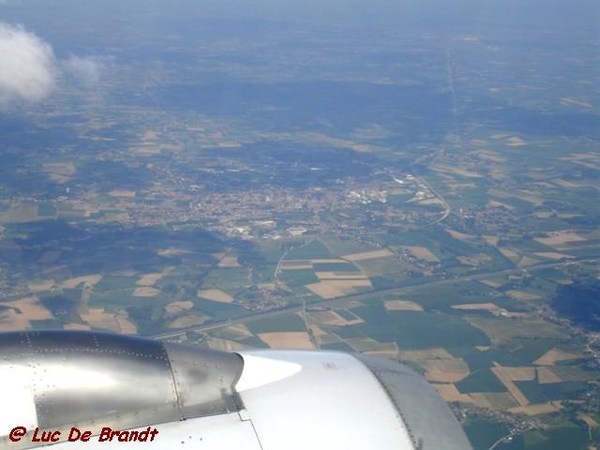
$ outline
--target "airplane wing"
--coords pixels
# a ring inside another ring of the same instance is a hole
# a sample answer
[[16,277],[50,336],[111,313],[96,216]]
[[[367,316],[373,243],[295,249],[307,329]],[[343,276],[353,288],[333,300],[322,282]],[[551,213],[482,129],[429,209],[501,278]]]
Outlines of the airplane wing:
[[146,448],[202,450],[230,449],[263,450],[328,449],[467,450],[471,447],[461,427],[446,404],[423,378],[403,365],[383,358],[327,351],[261,350],[232,353],[214,351],[131,336],[79,331],[26,331],[0,334],[0,447],[15,450],[51,445],[52,450],[96,449],[121,450]]

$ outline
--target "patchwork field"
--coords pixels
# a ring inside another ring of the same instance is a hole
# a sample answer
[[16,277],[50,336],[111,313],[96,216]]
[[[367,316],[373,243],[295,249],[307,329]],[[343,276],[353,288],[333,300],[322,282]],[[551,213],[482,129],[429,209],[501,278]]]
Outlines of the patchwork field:
[[217,302],[226,303],[231,303],[235,300],[230,295],[221,290],[217,289],[206,289],[197,291],[197,296],[209,300]]
[[534,364],[541,366],[553,366],[556,362],[567,361],[577,359],[583,356],[581,353],[574,353],[568,352],[553,348],[536,360],[535,359]]
[[194,307],[194,302],[187,300],[189,301],[177,301],[169,303],[165,307],[166,312],[171,315],[175,315],[191,309]]
[[143,275],[140,279],[136,281],[136,284],[142,286],[151,286],[155,285],[157,281],[161,279],[164,275],[164,273],[160,272],[162,273],[151,273]]
[[270,348],[279,349],[310,349],[314,348],[309,335],[305,332],[274,332],[272,333],[259,333],[258,335]]
[[510,412],[516,414],[524,414],[528,416],[533,416],[545,414],[549,414],[554,413],[562,409],[562,404],[559,402],[549,402],[545,403],[532,405],[521,406],[509,409]]
[[555,325],[539,320],[526,319],[512,320],[508,320],[497,318],[470,317],[465,319],[474,326],[482,330],[493,342],[498,343],[504,342],[516,338],[542,338],[565,339],[569,336],[564,330]]
[[211,338],[208,343],[209,348],[213,350],[222,351],[232,352],[239,351],[250,349],[251,347],[235,341],[231,340],[222,339],[216,338]]
[[331,310],[326,311],[312,312],[306,314],[308,323],[310,324],[340,326],[353,325],[363,323],[363,320],[359,317],[352,314],[343,314],[347,317],[342,316],[341,312]]
[[240,267],[237,256],[224,256],[224,257],[220,259],[218,263],[218,267],[228,268],[235,267]]
[[3,308],[0,311],[0,331],[16,331],[31,328],[31,322],[49,320],[54,318],[50,311],[41,303],[38,297],[32,296],[9,302],[0,303]]
[[133,293],[133,296],[138,297],[154,297],[160,294],[160,290],[150,287],[146,286],[142,286],[135,289]]
[[73,289],[81,285],[88,286],[92,287],[102,280],[103,275],[99,274],[91,275],[77,277],[69,279],[61,283],[61,289]]
[[[519,405],[524,406],[528,405],[529,401],[513,382],[514,380],[513,375],[512,368],[506,368],[498,366],[491,368],[492,371],[502,383],[506,388]],[[532,378],[527,377],[528,380]],[[525,374],[529,376],[529,373]]]
[[119,313],[106,313],[103,308],[91,308],[85,313],[81,313],[80,315],[83,320],[91,326],[97,328],[105,329],[119,333],[133,334],[137,332],[135,325],[128,320],[127,314],[123,312]]
[[462,393],[458,390],[454,384],[443,384],[435,383],[433,385],[440,394],[445,401],[450,403],[452,402],[471,403],[475,403],[475,402],[471,395]]
[[514,290],[505,291],[507,295],[518,300],[527,301],[540,299],[541,297],[538,295],[529,293],[524,291]]
[[414,256],[419,259],[430,262],[440,262],[440,259],[427,248],[422,246],[404,246],[400,247],[410,252]]
[[576,242],[582,242],[586,240],[577,233],[573,231],[569,230],[564,230],[553,232],[548,234],[548,237],[544,238],[536,238],[536,242],[537,241],[549,247],[562,248],[566,245]]
[[340,258],[353,262],[368,260],[373,259],[383,258],[394,255],[391,251],[387,249],[377,250],[373,251],[357,253],[345,255]]
[[336,272],[314,272],[318,279],[325,280],[354,280],[367,279],[367,276],[361,273]]
[[493,303],[476,303],[472,304],[464,304],[452,305],[451,307],[454,309],[466,311],[480,310],[487,311],[496,312],[502,310],[498,306]]
[[317,283],[306,285],[306,288],[323,298],[326,299],[343,296],[352,293],[357,292],[358,289],[363,288],[372,288],[371,280],[364,278],[359,278],[357,279],[334,279],[324,280]]
[[425,377],[429,382],[446,383],[451,383],[459,381],[469,375],[470,371],[464,360],[453,358],[435,359],[430,359],[425,361],[421,361],[420,365],[426,369]]
[[559,383],[563,381],[552,369],[551,367],[537,367],[536,370],[537,381],[541,384],[550,383]]
[[417,303],[411,301],[401,300],[388,300],[384,302],[386,310],[391,311],[423,311],[423,307]]
[[170,329],[174,329],[190,327],[196,325],[200,325],[207,321],[208,317],[203,315],[200,315],[193,313],[184,316],[176,319],[168,323],[167,328]]

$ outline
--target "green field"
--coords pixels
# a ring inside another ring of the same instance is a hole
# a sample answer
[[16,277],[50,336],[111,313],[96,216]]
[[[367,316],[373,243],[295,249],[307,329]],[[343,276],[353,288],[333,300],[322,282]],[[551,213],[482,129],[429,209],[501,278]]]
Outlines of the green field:
[[286,314],[278,317],[266,319],[254,320],[247,323],[247,327],[253,334],[276,332],[299,332],[306,331],[306,327],[302,319],[297,314]]
[[496,393],[507,392],[506,388],[500,381],[493,372],[488,369],[480,369],[472,372],[470,375],[456,383],[455,384],[458,390],[462,393],[482,393],[491,392]]
[[403,311],[386,311],[382,303],[373,303],[368,306],[355,308],[351,311],[363,319],[365,323],[350,326],[336,327],[331,330],[343,338],[369,337],[381,342],[396,342],[401,349],[422,349],[436,347],[459,347],[467,342],[471,345],[486,345],[490,343],[486,336],[479,330],[471,326],[460,318],[450,315],[438,313]]

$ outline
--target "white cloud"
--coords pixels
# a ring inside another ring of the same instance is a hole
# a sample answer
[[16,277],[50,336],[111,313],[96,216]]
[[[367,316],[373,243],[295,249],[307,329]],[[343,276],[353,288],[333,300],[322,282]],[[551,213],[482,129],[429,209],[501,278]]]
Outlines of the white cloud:
[[55,56],[51,46],[34,34],[19,26],[15,27],[4,23],[0,23],[0,105],[5,107],[15,102],[33,102],[40,101],[52,92],[55,86],[57,72]]
[[65,73],[76,79],[80,83],[86,86],[90,86],[97,85],[100,81],[102,72],[105,69],[106,59],[98,57],[82,57],[71,55],[68,59],[63,62],[62,67]]
[[54,91],[67,83],[86,88],[93,88],[98,86],[102,76],[111,66],[112,61],[109,57],[84,56],[72,55],[62,61],[57,59],[51,46],[35,34],[26,30],[21,26],[13,26],[0,21],[0,110],[4,110],[16,104],[29,103],[34,103],[44,99]]

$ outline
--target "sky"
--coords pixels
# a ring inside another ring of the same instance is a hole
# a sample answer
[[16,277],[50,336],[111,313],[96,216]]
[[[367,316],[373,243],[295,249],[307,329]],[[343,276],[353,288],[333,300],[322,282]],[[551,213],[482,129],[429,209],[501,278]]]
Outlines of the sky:
[[[0,108],[6,110],[16,105],[41,102],[67,82],[77,82],[89,87],[100,82],[103,70],[111,63],[107,57],[93,54],[93,49],[80,47],[81,33],[88,33],[88,27],[75,22],[89,19],[89,28],[99,35],[108,31],[102,27],[109,25],[125,29],[164,32],[163,22],[176,29],[178,20],[212,17],[217,22],[224,19],[247,21],[260,19],[277,23],[284,27],[286,23],[303,23],[318,27],[359,25],[382,33],[397,28],[439,32],[446,30],[474,33],[492,30],[507,36],[519,28],[539,29],[541,37],[548,33],[565,40],[584,32],[592,41],[600,42],[600,2],[589,0],[392,0],[305,0],[301,2],[284,0],[208,0],[204,1],[182,0],[171,2],[160,0],[106,0],[102,2],[79,0],[0,0]],[[65,29],[59,36],[48,22],[49,17],[63,21]],[[139,37],[132,31],[131,40]],[[68,28],[69,23],[75,23],[72,29]]]

